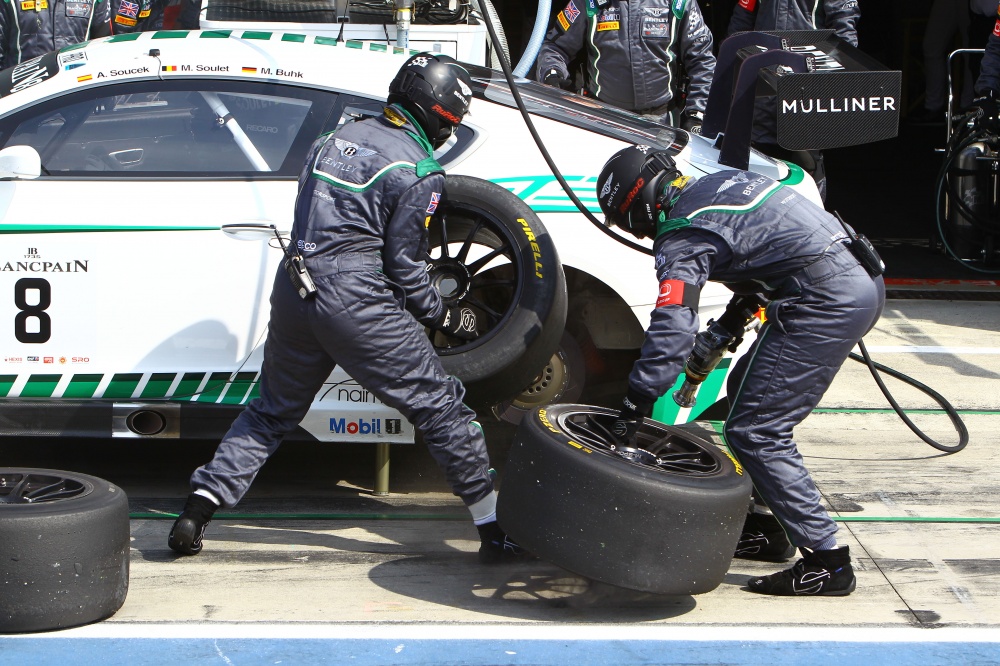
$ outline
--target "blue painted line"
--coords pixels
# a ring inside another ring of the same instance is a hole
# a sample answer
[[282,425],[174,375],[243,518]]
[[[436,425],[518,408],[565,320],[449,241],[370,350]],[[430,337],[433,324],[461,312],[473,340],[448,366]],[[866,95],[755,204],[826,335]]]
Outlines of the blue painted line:
[[[472,640],[411,639],[139,638],[61,638],[13,637],[0,639],[0,650],[4,663],[29,663],[33,666],[77,664],[127,664],[131,666],[159,666],[165,663],[245,665],[302,664],[326,664],[426,666],[566,665],[635,666],[671,664],[741,664],[749,666],[772,666],[777,663],[841,666],[851,663],[872,666],[971,664],[995,664],[1000,662],[1000,642],[870,642],[722,640],[716,641],[650,640],[543,640],[494,639]],[[744,627],[734,629],[749,638],[755,629]],[[828,632],[832,629],[818,626],[816,633]],[[719,629],[729,634],[734,628]],[[935,630],[927,629],[930,640]]]

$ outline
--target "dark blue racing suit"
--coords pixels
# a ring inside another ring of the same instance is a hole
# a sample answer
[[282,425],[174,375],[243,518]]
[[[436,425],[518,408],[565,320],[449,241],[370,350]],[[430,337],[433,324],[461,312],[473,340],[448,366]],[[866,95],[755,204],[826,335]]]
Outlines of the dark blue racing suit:
[[[553,68],[564,78],[571,78],[567,64],[581,51],[586,49],[586,93],[614,106],[644,114],[663,116],[673,108],[704,112],[715,66],[712,35],[705,23],[697,0],[614,0],[603,9],[597,9],[594,0],[571,0],[557,16],[557,23],[548,33],[537,57],[536,78],[542,82]],[[686,100],[681,100],[680,65],[690,79]]]
[[986,47],[985,54],[982,60],[980,74],[976,82],[975,91],[977,95],[986,95],[990,89],[1000,98],[1000,5],[997,7],[997,20]]
[[262,465],[307,412],[312,401],[337,364],[388,406],[397,409],[417,428],[455,493],[469,506],[493,494],[484,437],[472,411],[463,405],[464,389],[458,380],[446,374],[422,326],[438,321],[445,307],[424,269],[429,240],[425,225],[444,193],[445,178],[421,129],[395,104],[383,116],[350,123],[314,142],[300,179],[291,242],[303,256],[319,291],[313,299],[301,300],[284,269],[279,268],[273,284],[269,330],[264,352],[260,394],[234,422],[211,462],[195,471],[190,482],[194,490],[207,490],[227,508],[238,503]]
[[759,495],[786,529],[793,545],[812,547],[833,536],[838,527],[822,507],[817,490],[792,439],[793,430],[818,403],[854,345],[878,320],[885,300],[882,277],[873,279],[844,244],[847,236],[837,219],[789,188],[765,176],[746,171],[723,171],[704,177],[683,190],[666,219],[659,222],[654,251],[661,296],[654,310],[640,356],[630,375],[629,391],[651,403],[672,388],[692,347],[699,320],[694,311],[664,294],[677,294],[679,283],[701,287],[709,280],[722,282],[739,293],[762,293],[770,300],[766,322],[749,351],[736,362],[727,383],[731,409],[724,428],[727,442],[750,476]]
[[10,67],[40,55],[94,38],[111,34],[109,23],[109,0],[0,0],[0,69]]
[[159,30],[163,28],[164,12],[168,0],[110,0],[113,29],[115,34]]
[[[740,0],[734,8],[726,35],[748,31],[833,30],[836,36],[854,46],[858,45],[856,24],[860,17],[858,0]],[[824,158],[820,150],[789,151],[780,147],[777,142],[776,99],[772,96],[757,99],[755,105],[754,125],[752,137],[759,149],[769,155],[797,163],[812,175],[824,200],[827,192]]]

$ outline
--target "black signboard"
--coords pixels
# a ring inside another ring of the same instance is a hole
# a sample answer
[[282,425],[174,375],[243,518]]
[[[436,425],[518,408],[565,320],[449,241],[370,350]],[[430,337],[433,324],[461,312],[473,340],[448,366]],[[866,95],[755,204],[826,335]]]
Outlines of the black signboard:
[[776,127],[776,143],[789,150],[822,149],[856,145],[891,138],[897,135],[901,100],[901,72],[889,70],[868,55],[835,36],[832,30],[817,31],[783,31],[738,33],[723,42],[702,131],[708,137],[718,137],[722,163],[737,168],[746,168],[749,158],[750,137],[754,121]]

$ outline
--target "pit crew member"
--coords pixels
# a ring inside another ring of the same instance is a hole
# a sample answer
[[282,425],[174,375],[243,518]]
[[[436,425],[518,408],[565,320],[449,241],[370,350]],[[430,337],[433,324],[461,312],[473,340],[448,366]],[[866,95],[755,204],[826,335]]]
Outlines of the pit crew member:
[[191,477],[192,494],[169,535],[168,546],[182,555],[200,552],[205,528],[217,506],[232,507],[243,497],[261,466],[303,417],[336,364],[384,403],[396,409],[416,426],[454,491],[465,502],[481,535],[480,561],[490,563],[513,560],[522,553],[496,525],[496,499],[483,433],[470,409],[463,405],[464,387],[445,372],[423,328],[429,326],[457,339],[474,339],[478,334],[474,310],[445,304],[429,280],[424,259],[429,243],[426,227],[446,188],[443,170],[433,157],[433,150],[443,145],[466,114],[472,98],[470,73],[448,56],[421,53],[408,59],[389,86],[388,104],[380,116],[350,123],[314,141],[300,178],[290,245],[301,256],[315,286],[314,294],[280,268],[273,283],[269,331],[264,352],[260,394],[236,420],[209,463],[197,469]]
[[[856,25],[861,15],[857,0],[739,0],[734,8],[726,35],[744,31],[803,30],[833,30],[835,35],[854,46],[859,45]],[[776,103],[773,97],[757,99],[752,139],[756,148],[773,157],[790,161],[799,165],[813,176],[822,198],[826,199],[827,183],[823,153],[818,150],[805,150],[791,151],[778,146],[777,139]]]
[[162,29],[166,0],[110,0],[113,29],[115,34],[129,33]]
[[3,0],[0,4],[0,69],[10,67],[48,52],[91,39],[111,34],[109,0]]
[[[697,0],[569,0],[549,32],[539,52],[536,65],[536,80],[566,89],[574,89],[569,65],[581,51],[585,52],[585,93],[615,106],[673,124],[668,113],[680,111],[679,124],[684,130],[695,131],[700,128],[715,67],[712,35],[705,22]],[[688,78],[686,93],[682,80],[682,73]]]
[[728,381],[730,411],[725,426],[726,441],[754,483],[755,489],[804,556],[790,569],[748,581],[750,591],[772,595],[847,595],[856,588],[848,546],[837,546],[837,526],[822,507],[819,494],[792,439],[793,429],[818,403],[854,345],[877,322],[884,304],[884,280],[867,272],[848,246],[844,225],[821,208],[771,178],[751,172],[727,170],[694,180],[681,175],[667,152],[636,145],[619,151],[607,162],[598,181],[599,203],[609,224],[617,225],[640,238],[651,237],[660,292],[639,358],[631,370],[625,404],[611,428],[626,442],[631,439],[657,399],[673,386],[692,347],[697,330],[697,296],[707,280],[724,283],[738,293],[764,294],[767,320],[749,351],[735,364]]

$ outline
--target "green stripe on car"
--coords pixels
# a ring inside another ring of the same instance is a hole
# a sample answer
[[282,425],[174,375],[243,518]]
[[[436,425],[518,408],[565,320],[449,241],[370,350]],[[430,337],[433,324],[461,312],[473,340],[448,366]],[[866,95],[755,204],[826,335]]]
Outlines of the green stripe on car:
[[215,403],[225,388],[231,376],[231,373],[221,372],[216,372],[211,374],[208,382],[195,400],[199,402],[208,402]]
[[55,374],[32,374],[21,391],[20,397],[29,398],[43,398],[51,396],[63,375]]
[[229,384],[227,389],[220,402],[224,404],[243,404],[257,374],[256,372],[238,372]]
[[153,373],[143,389],[140,396],[142,398],[163,398],[167,396],[169,389],[177,375],[174,373]]
[[104,375],[100,374],[77,374],[72,377],[67,387],[63,392],[62,397],[69,399],[81,399],[92,398],[96,392],[101,381]]
[[114,399],[132,398],[133,395],[143,375],[140,373],[118,373],[113,376],[110,382],[104,391],[102,397]]

